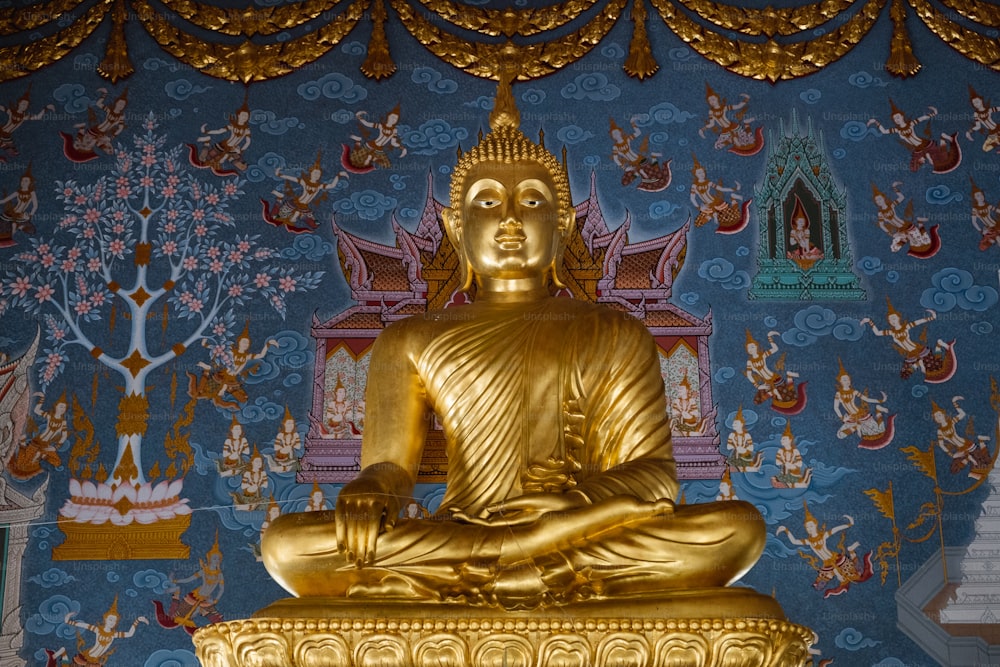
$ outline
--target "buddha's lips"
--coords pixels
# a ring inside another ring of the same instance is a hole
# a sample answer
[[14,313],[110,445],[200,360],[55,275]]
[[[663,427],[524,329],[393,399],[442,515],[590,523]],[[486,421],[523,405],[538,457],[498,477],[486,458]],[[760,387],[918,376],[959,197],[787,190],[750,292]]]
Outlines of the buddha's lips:
[[498,233],[494,238],[497,243],[504,249],[512,250],[520,248],[521,244],[526,240],[526,236],[521,232],[517,232],[512,234],[504,233]]

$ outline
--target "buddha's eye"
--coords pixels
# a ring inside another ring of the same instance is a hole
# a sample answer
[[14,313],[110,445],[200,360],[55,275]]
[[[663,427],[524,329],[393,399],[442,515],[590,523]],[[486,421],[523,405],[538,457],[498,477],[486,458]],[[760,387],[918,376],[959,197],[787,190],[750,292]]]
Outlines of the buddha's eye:
[[521,204],[526,207],[530,208],[534,208],[543,205],[543,200],[529,197],[521,200]]
[[475,205],[481,208],[492,208],[500,204],[499,199],[487,198],[477,198],[474,202]]

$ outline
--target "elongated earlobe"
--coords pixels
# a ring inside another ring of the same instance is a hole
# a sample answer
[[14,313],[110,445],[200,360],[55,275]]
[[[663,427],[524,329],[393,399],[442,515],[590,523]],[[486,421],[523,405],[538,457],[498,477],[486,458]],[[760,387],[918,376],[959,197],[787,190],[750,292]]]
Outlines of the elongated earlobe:
[[561,280],[559,268],[562,263],[562,253],[560,252],[558,256],[554,258],[550,266],[551,281],[556,288],[561,289],[568,288]]
[[474,280],[474,273],[470,262],[465,258],[463,253],[459,252],[461,279],[462,285],[459,291],[468,292],[471,290]]

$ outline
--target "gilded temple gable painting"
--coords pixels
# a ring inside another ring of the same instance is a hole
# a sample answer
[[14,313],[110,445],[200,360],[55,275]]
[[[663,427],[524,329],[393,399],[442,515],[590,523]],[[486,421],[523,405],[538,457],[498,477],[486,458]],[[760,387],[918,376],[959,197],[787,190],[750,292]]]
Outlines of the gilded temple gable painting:
[[[335,511],[342,489],[362,470],[362,439],[374,428],[369,386],[381,371],[371,349],[377,336],[407,317],[464,312],[477,301],[448,233],[449,186],[462,156],[489,136],[501,70],[517,63],[512,90],[524,136],[550,153],[567,174],[572,217],[554,297],[608,307],[649,331],[676,467],[678,507],[737,500],[756,507],[764,530],[761,558],[740,583],[772,597],[788,618],[813,632],[808,655],[788,658],[818,665],[986,665],[1000,662],[996,528],[1000,421],[1000,365],[994,343],[1000,321],[1000,139],[995,6],[981,1],[789,2],[766,8],[684,0],[566,2],[428,1],[185,3],[120,0],[63,4],[6,2],[0,12],[0,529],[4,547],[0,628],[0,665],[190,667],[198,665],[193,636],[246,617],[286,595],[267,574],[262,536],[292,513]],[[400,519],[431,518],[451,501],[445,415],[432,414],[413,491],[400,501]],[[633,619],[639,639],[545,645],[546,655],[669,659],[683,651]],[[413,664],[432,664],[449,647],[500,664],[528,640],[504,629],[505,642],[406,648]],[[363,665],[399,647],[391,642],[348,657]]]

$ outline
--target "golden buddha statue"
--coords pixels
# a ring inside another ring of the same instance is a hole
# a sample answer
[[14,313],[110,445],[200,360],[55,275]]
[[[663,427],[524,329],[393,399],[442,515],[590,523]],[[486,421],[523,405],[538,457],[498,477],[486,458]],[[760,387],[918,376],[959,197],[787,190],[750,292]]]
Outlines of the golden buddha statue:
[[[461,260],[467,290],[475,282],[475,302],[392,323],[375,341],[371,358],[359,476],[340,490],[335,510],[279,516],[263,535],[262,558],[270,575],[297,597],[451,602],[519,609],[589,600],[630,599],[685,589],[723,587],[738,579],[758,560],[765,542],[764,523],[754,506],[737,500],[679,507],[672,500],[678,491],[663,384],[655,341],[640,320],[603,306],[550,295],[550,282],[558,287],[564,246],[575,222],[567,173],[555,156],[523,135],[508,80],[501,79],[489,132],[457,162],[451,186],[451,207],[442,211],[446,230]],[[443,425],[449,463],[445,495],[434,517],[399,519],[400,509],[410,501],[431,414]]]

